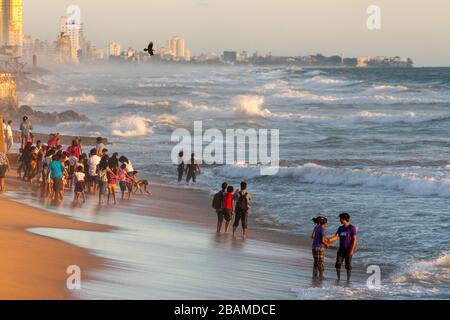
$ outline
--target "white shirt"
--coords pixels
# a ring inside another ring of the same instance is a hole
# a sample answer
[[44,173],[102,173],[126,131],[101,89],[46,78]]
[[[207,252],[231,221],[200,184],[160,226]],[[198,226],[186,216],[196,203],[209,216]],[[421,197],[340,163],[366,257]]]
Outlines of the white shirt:
[[134,170],[134,169],[130,160],[129,159],[128,163],[124,163],[126,164],[126,170],[129,174],[129,172],[133,172]]
[[81,172],[77,172],[74,174],[77,182],[84,181],[85,179],[85,174]]
[[12,138],[13,136],[13,131],[10,125],[7,125],[6,130],[6,137],[8,138]]
[[99,164],[101,160],[100,156],[94,155],[90,157],[88,161],[89,170],[89,174],[92,176],[97,176],[97,167]]

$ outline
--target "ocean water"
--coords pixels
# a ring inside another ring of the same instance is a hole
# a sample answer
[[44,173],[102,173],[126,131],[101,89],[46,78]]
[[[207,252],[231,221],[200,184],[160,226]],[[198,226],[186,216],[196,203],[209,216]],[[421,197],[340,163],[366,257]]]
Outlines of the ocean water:
[[[110,149],[127,155],[147,177],[175,184],[176,168],[171,164],[170,155],[173,145],[169,138],[176,128],[192,129],[194,120],[203,120],[204,129],[253,128],[280,129],[280,172],[274,176],[261,176],[257,167],[241,164],[222,166],[206,166],[196,187],[212,191],[225,180],[237,186],[241,180],[247,180],[255,200],[252,210],[260,228],[274,229],[282,232],[306,235],[311,231],[311,218],[319,213],[329,217],[328,234],[332,234],[338,226],[338,212],[349,212],[358,231],[359,248],[354,262],[363,265],[377,265],[390,272],[383,279],[387,285],[374,297],[450,298],[450,235],[449,231],[450,183],[450,68],[382,69],[313,69],[270,67],[234,67],[130,65],[100,65],[56,70],[51,74],[33,77],[50,88],[21,93],[21,102],[43,111],[75,110],[88,116],[91,121],[84,123],[62,123],[36,130],[82,135],[102,135],[110,137],[113,144]],[[335,289],[299,289],[298,298],[327,297]]]

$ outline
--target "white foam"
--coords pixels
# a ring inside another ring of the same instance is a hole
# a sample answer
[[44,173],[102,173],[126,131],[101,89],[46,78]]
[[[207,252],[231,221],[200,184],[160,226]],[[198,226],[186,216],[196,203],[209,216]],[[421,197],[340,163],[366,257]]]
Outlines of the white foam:
[[171,102],[169,101],[154,101],[136,100],[126,100],[125,103],[127,105],[137,106],[152,107],[169,107],[171,106]]
[[300,90],[292,88],[287,88],[275,94],[273,97],[289,99],[296,99],[299,103],[312,104],[355,105],[353,104],[368,105],[382,105],[405,104],[426,104],[445,103],[449,101],[442,99],[437,99],[433,97],[415,96],[397,95],[393,92],[388,92],[384,94],[376,92],[375,93],[357,94],[336,94],[332,95],[328,94],[317,94],[304,89]]
[[96,98],[92,95],[87,95],[83,93],[81,96],[77,97],[68,97],[65,101],[66,103],[71,104],[96,104],[97,102]]
[[264,97],[260,96],[239,96],[233,100],[235,105],[236,105],[235,110],[239,115],[250,116],[250,117],[254,116],[259,117],[268,117],[273,113],[268,109],[263,107],[265,101]]
[[[450,198],[450,180],[448,176],[431,175],[427,175],[418,171],[409,170],[405,172],[385,171],[376,168],[356,169],[333,168],[321,166],[313,163],[309,163],[304,165],[296,167],[281,167],[275,177],[296,179],[303,183],[315,184],[333,186],[376,188],[392,190],[397,191],[416,196],[436,196]],[[248,179],[253,179],[261,176],[260,168],[256,166],[238,165],[229,165],[220,167],[214,169],[218,175],[230,178]]]
[[151,127],[151,120],[135,115],[130,115],[132,116],[127,116],[113,122],[112,124],[112,128],[111,132],[113,136],[124,137],[135,137],[149,135],[153,133],[153,129]]
[[36,96],[32,93],[28,93],[23,99],[23,102],[29,104],[33,102],[35,100]]
[[429,260],[417,260],[407,264],[400,272],[395,275],[393,281],[397,284],[417,283],[418,282],[432,284],[432,285],[450,282],[450,252],[444,252],[437,258]]

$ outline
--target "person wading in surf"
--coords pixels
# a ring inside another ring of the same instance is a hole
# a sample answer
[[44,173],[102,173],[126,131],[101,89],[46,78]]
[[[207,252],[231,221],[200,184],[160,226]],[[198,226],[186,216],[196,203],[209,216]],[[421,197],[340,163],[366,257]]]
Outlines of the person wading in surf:
[[248,236],[248,215],[250,207],[249,203],[252,199],[251,195],[247,191],[247,182],[241,182],[241,186],[240,190],[236,190],[234,197],[236,205],[235,210],[235,219],[233,227],[233,239],[236,239],[236,232],[238,227],[241,222],[243,231],[243,236],[245,240]]
[[338,229],[334,237],[329,239],[330,243],[334,242],[338,239],[340,240],[340,244],[337,255],[336,266],[337,278],[339,282],[341,278],[341,267],[343,262],[345,261],[345,267],[347,271],[347,281],[349,282],[351,278],[352,270],[352,260],[357,244],[357,232],[355,227],[350,224],[350,215],[346,213],[342,213],[339,217],[342,225]]

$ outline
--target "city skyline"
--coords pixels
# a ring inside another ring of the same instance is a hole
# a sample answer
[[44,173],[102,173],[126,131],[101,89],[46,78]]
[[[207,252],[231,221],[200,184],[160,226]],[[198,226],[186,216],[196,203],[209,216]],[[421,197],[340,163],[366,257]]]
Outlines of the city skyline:
[[393,2],[384,0],[376,1],[382,10],[382,28],[378,31],[368,31],[366,24],[367,17],[366,8],[374,2],[363,0],[357,3],[347,0],[342,0],[337,4],[330,1],[292,1],[288,0],[274,1],[265,0],[257,2],[250,0],[243,3],[236,0],[226,1],[210,0],[206,2],[192,1],[155,1],[148,3],[136,0],[130,0],[124,8],[116,1],[94,1],[80,0],[76,1],[62,0],[57,2],[45,0],[38,1],[24,0],[24,24],[25,34],[38,38],[50,40],[56,38],[55,26],[70,4],[80,5],[82,12],[82,19],[86,29],[86,36],[99,47],[106,47],[109,42],[114,41],[119,43],[125,48],[130,47],[141,49],[152,39],[157,48],[165,46],[165,40],[177,34],[188,40],[194,54],[213,52],[219,53],[228,50],[266,53],[270,52],[275,55],[306,55],[320,52],[326,55],[342,54],[346,56],[395,55],[411,57],[419,66],[450,65],[450,45],[445,41],[449,24],[446,13],[450,11],[450,4],[437,0],[431,0],[425,5],[403,0]]

